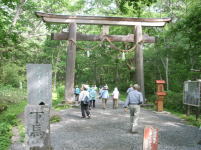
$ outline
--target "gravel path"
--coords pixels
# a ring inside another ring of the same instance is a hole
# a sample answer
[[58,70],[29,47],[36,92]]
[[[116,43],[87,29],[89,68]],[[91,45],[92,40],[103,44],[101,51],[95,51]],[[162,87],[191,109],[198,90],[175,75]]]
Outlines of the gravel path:
[[81,119],[80,108],[74,108],[66,110],[60,111],[59,113],[62,118],[62,122],[51,124],[51,139],[54,150],[142,150],[143,134],[143,130],[145,125],[152,125],[155,127],[159,128],[159,150],[201,150],[201,145],[196,144],[201,140],[201,133],[198,128],[191,126],[185,124],[185,122],[172,115],[168,114],[164,114],[158,113],[148,110],[141,109],[141,111],[138,130],[140,134],[133,134],[129,133],[129,113],[123,111],[121,103],[119,109],[113,110],[111,101],[109,101],[108,105],[106,110],[101,109],[101,105],[99,101],[96,108],[92,110],[91,109],[92,119]]
[[111,100],[106,110],[101,109],[100,101],[97,107],[91,111],[92,119],[80,119],[80,109],[76,108],[71,109],[63,111],[60,114],[62,118],[62,122],[51,125],[52,139],[52,143],[55,150],[138,150],[142,149],[143,131],[145,125],[152,125],[159,128],[159,150],[201,150],[201,146],[196,143],[201,139],[201,134],[198,128],[184,124],[182,120],[175,117],[171,115],[167,114],[156,113],[152,111],[142,109],[139,122],[139,134],[132,134],[128,132],[129,126],[129,113],[123,111],[121,104],[119,109],[113,111]]

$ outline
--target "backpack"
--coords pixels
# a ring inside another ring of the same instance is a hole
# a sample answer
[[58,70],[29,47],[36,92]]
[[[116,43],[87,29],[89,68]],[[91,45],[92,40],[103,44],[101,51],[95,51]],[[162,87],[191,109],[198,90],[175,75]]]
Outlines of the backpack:
[[89,102],[89,96],[85,96],[83,103],[83,104],[87,105]]

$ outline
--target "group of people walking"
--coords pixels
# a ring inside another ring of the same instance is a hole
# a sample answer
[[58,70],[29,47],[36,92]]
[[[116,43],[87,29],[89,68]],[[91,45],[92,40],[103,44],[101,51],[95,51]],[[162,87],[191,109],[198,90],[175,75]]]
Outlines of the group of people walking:
[[[75,95],[75,99],[81,106],[81,111],[82,117],[80,118],[86,118],[86,116],[89,120],[91,117],[90,110],[96,106],[95,104],[96,100],[97,94],[99,94],[99,99],[103,100],[102,101],[102,108],[105,109],[106,109],[107,105],[107,102],[110,96],[109,95],[108,86],[106,85],[99,89],[99,93],[97,90],[97,87],[95,86],[90,87],[89,85],[83,84],[80,90],[77,85],[75,88],[75,92],[74,90]],[[130,130],[131,132],[135,132],[138,122],[140,110],[140,106],[143,102],[143,97],[141,92],[139,92],[140,87],[139,86],[138,84],[135,84],[130,86],[127,91],[127,97],[124,106],[124,108],[128,108],[129,106],[130,112]],[[118,102],[120,94],[117,87],[115,87],[112,93],[113,105],[113,109],[117,109],[118,107]]]
[[[102,99],[102,105],[103,109],[106,109],[107,102],[109,98],[109,94],[108,87],[107,85],[103,87],[102,87],[99,92],[99,98]],[[118,105],[118,101],[120,93],[119,92],[117,87],[115,87],[113,92],[112,93],[113,105],[113,109],[117,109]]]

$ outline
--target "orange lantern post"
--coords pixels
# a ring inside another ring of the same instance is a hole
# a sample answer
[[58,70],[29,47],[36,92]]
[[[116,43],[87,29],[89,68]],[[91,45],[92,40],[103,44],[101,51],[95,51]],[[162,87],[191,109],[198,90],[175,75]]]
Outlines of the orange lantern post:
[[163,80],[156,80],[157,89],[156,96],[157,94],[156,107],[156,111],[161,112],[163,111],[164,99],[165,95],[166,97],[166,92],[164,92],[164,87],[165,81]]

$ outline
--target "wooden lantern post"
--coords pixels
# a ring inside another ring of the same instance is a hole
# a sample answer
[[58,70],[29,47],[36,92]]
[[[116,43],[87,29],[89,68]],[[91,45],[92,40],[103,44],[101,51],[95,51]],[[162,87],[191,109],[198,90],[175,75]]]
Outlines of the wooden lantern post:
[[164,87],[165,81],[163,80],[156,80],[157,87],[157,91],[156,95],[157,95],[156,105],[156,109],[158,112],[162,112],[163,111],[164,99],[165,95],[166,97],[166,92],[164,92]]

